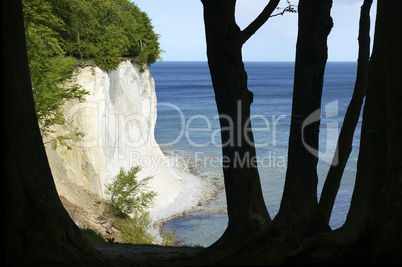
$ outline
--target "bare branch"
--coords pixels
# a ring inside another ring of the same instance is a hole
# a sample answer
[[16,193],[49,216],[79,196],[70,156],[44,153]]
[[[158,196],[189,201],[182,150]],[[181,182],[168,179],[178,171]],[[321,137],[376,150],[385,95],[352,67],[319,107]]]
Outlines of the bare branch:
[[262,25],[269,19],[271,15],[279,4],[280,0],[270,0],[270,1],[264,9],[254,21],[249,24],[242,32],[242,42],[245,43]]
[[[289,0],[287,0],[287,2],[288,6],[284,8],[283,9],[281,12],[271,15],[270,17],[273,17],[281,15],[281,16],[285,14],[286,12],[291,13],[295,13],[298,11],[296,10],[297,6],[292,4],[291,4]],[[279,10],[283,8],[278,7],[277,9]]]

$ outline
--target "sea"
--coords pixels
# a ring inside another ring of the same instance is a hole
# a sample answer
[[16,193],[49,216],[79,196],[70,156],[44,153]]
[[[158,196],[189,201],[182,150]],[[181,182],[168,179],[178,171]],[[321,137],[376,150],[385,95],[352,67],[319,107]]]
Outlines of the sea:
[[[218,190],[214,197],[206,203],[202,203],[202,208],[166,222],[162,231],[171,230],[179,240],[178,245],[208,246],[215,242],[224,233],[228,221],[223,183],[221,146],[219,121],[210,74],[207,62],[173,61],[161,61],[151,65],[151,73],[155,80],[156,93],[158,101],[157,108],[157,120],[155,130],[155,138],[166,155],[183,159],[190,167],[188,171],[214,184]],[[254,93],[254,101],[251,106],[251,119],[256,147],[258,166],[265,203],[272,219],[278,212],[284,186],[287,163],[287,153],[291,114],[294,67],[294,62],[244,62],[248,78],[248,89]],[[311,115],[311,121],[315,121],[321,117],[319,151],[315,151],[310,147],[310,151],[319,158],[317,170],[319,179],[317,192],[319,196],[330,166],[345,113],[353,93],[357,66],[356,62],[328,62],[325,71],[321,109]],[[361,117],[355,131],[352,151],[347,164],[330,221],[330,226],[334,229],[339,228],[344,223],[349,207],[355,180],[360,135]]]

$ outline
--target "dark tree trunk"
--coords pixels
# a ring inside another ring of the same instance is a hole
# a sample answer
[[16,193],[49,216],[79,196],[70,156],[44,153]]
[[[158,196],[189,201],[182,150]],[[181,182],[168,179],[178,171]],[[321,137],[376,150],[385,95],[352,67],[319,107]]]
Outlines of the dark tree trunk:
[[361,8],[361,12],[359,32],[359,51],[356,81],[353,96],[346,112],[344,120],[339,137],[338,142],[333,160],[325,181],[321,195],[319,205],[321,211],[326,221],[329,222],[332,210],[340,184],[342,176],[350,154],[352,150],[353,137],[359,118],[365,94],[368,72],[368,68],[370,53],[370,10],[373,0],[365,0]]
[[[376,205],[374,211],[371,215],[368,227],[367,232],[373,234],[371,245],[373,248],[372,261],[379,262],[402,263],[402,150],[402,42],[402,1],[395,0],[389,1],[380,0],[378,3],[380,11],[383,9],[384,23],[382,30],[384,33],[384,51],[385,93],[386,128],[387,134],[387,163],[385,167],[384,177],[381,181],[381,186],[377,188],[377,194],[374,196]],[[384,116],[380,119],[384,120]]]
[[3,111],[3,156],[5,169],[3,178],[5,182],[4,200],[5,202],[6,264],[23,264],[36,265],[41,264],[70,265],[104,264],[98,254],[86,241],[77,227],[64,209],[58,197],[46,155],[37,121],[32,92],[26,49],[21,1],[11,0],[3,0],[2,5],[1,23],[2,27]]
[[355,187],[351,202],[351,206],[344,226],[338,230],[339,234],[346,233],[348,237],[342,242],[351,243],[358,239],[361,234],[365,231],[370,213],[372,213],[376,200],[375,193],[380,185],[381,181],[384,177],[387,164],[387,130],[385,96],[386,77],[384,66],[384,19],[385,21],[383,4],[379,0],[378,4],[376,26],[373,51],[370,61],[365,104],[363,115],[360,146]]
[[402,263],[402,122],[402,32],[402,0],[378,0],[377,16],[373,51],[369,66],[358,163],[355,187],[349,212],[345,224],[340,228],[330,232],[325,221],[319,214],[316,196],[316,176],[315,169],[317,159],[306,151],[302,141],[306,141],[309,147],[318,150],[318,125],[311,125],[302,132],[305,119],[319,108],[323,71],[326,59],[326,37],[331,27],[329,12],[331,1],[317,1],[301,0],[299,4],[299,34],[297,48],[293,109],[292,116],[291,134],[289,144],[289,161],[284,193],[279,213],[264,231],[260,232],[252,241],[242,248],[224,259],[222,263],[237,264],[261,264],[265,265],[287,263],[322,264],[335,263]]
[[236,0],[203,0],[208,62],[212,79],[218,111],[220,119],[223,159],[223,167],[227,204],[229,221],[227,229],[223,235],[211,248],[217,248],[221,247],[232,248],[239,246],[259,232],[266,223],[271,221],[263,199],[256,159],[256,153],[250,119],[250,106],[253,101],[253,94],[247,89],[247,76],[242,59],[241,50],[244,42],[264,23],[275,8],[279,1],[271,1],[258,18],[243,31],[237,26],[234,15]]
[[[355,186],[349,211],[345,224],[340,228],[332,232],[318,234],[306,240],[300,247],[302,252],[309,252],[310,257],[320,251],[322,262],[357,263],[402,263],[402,152],[402,86],[402,53],[400,47],[402,47],[401,31],[402,19],[401,13],[402,7],[402,2],[397,0],[378,0],[373,52],[369,64],[369,68],[361,134],[361,138]],[[321,253],[325,250],[326,256]]]
[[[367,262],[389,262],[393,263],[402,261],[402,150],[402,53],[401,49],[402,45],[402,18],[401,14],[402,2],[397,0],[378,0],[377,17],[373,52],[370,63],[369,75],[366,100],[364,109],[362,130],[356,182],[350,210],[342,232],[349,231],[348,243],[366,251]],[[358,245],[352,243],[356,240]]]
[[[258,264],[275,265],[284,263],[289,256],[301,243],[304,239],[318,232],[331,230],[322,217],[318,209],[317,192],[317,175],[316,170],[318,159],[319,113],[321,106],[321,98],[324,72],[327,59],[327,38],[332,27],[332,19],[329,14],[332,6],[332,0],[313,1],[309,0],[301,0],[298,7],[299,15],[299,28],[296,55],[292,113],[288,155],[288,166],[283,197],[278,214],[270,224],[239,251],[224,259],[224,264]],[[308,125],[306,123],[312,115],[315,122]],[[306,148],[308,146],[314,149],[317,153],[313,153]]]
[[[275,219],[279,225],[293,228],[302,237],[313,232],[322,230],[320,217],[318,212],[317,191],[317,185],[318,179],[316,170],[318,161],[318,149],[320,116],[321,100],[324,72],[327,59],[327,38],[333,25],[330,13],[333,1],[329,0],[315,1],[301,0],[298,7],[299,17],[299,25],[296,52],[292,113],[288,151],[288,164],[284,191],[279,211]],[[310,151],[306,148],[310,147]]]

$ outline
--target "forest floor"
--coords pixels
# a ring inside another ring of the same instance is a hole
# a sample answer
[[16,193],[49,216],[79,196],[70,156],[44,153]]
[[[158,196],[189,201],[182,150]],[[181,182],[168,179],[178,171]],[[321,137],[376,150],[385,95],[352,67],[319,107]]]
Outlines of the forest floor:
[[101,256],[114,266],[118,267],[137,266],[212,266],[216,260],[223,257],[223,253],[209,253],[207,254],[201,253],[206,249],[201,247],[175,246],[143,245],[123,244],[116,243],[112,245],[96,247],[96,249],[100,252]]

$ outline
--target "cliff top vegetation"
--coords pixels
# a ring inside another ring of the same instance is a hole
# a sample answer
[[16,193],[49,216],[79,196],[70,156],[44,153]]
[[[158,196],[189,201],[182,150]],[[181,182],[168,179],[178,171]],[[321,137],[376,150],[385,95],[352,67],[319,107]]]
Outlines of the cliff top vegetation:
[[[151,64],[160,59],[161,50],[158,40],[159,36],[154,32],[148,15],[140,10],[136,5],[128,0],[23,0],[23,9],[25,32],[31,79],[38,121],[41,128],[42,136],[49,132],[53,124],[67,125],[61,108],[65,101],[73,99],[83,101],[87,92],[73,82],[73,71],[77,64],[78,60],[90,60],[102,69],[108,71],[117,68],[122,57],[134,58],[141,64]],[[53,145],[64,143],[65,139],[76,138],[77,133],[71,133],[70,136],[60,136],[52,141]]]
[[[81,60],[90,58],[94,60],[98,66],[105,70],[115,69],[118,65],[121,57],[137,57],[140,62],[150,65],[158,60],[162,51],[158,41],[159,37],[154,31],[150,19],[146,13],[141,11],[135,4],[127,0],[23,0],[24,17],[29,50],[36,50],[47,51],[48,56],[63,55],[81,59]],[[29,42],[29,39],[37,39],[42,38],[41,46],[37,43]]]

